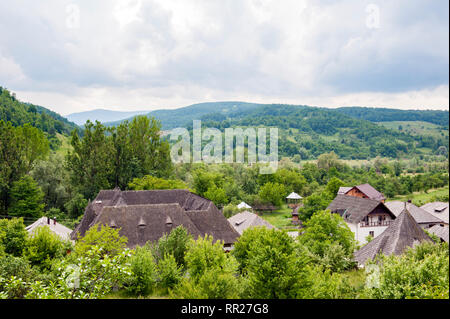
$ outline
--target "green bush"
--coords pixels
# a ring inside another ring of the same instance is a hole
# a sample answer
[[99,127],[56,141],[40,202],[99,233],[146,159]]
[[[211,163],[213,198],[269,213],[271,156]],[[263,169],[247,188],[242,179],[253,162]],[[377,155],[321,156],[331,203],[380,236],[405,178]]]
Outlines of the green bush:
[[389,256],[380,255],[376,261],[368,264],[366,268],[370,273],[372,280],[366,284],[364,295],[370,298],[383,299],[409,299],[413,298],[424,299],[449,299],[449,250],[447,243],[440,244],[426,243],[422,243],[414,248],[407,250],[403,255],[397,256],[393,255]]
[[127,283],[127,290],[135,295],[147,295],[153,292],[156,282],[156,265],[153,256],[151,252],[148,248],[144,246],[145,247],[135,247],[134,253],[130,259],[130,263],[131,275]]
[[307,248],[310,252],[313,260],[318,263],[333,271],[341,271],[349,268],[353,265],[352,260],[355,247],[355,241],[353,232],[349,228],[339,214],[333,214],[328,211],[319,211],[312,216],[309,220],[304,223],[305,227],[303,233],[298,239],[300,244]]
[[158,263],[165,255],[173,255],[176,261],[179,266],[185,267],[185,256],[188,246],[189,241],[191,237],[183,226],[179,226],[172,230],[169,235],[165,234],[160,238],[153,248],[153,252]]
[[109,294],[115,289],[121,289],[129,279],[131,275],[129,260],[132,254],[127,248],[112,256],[104,253],[103,248],[94,246],[82,256],[72,259],[67,258],[54,265],[57,279],[46,284],[40,281],[28,283],[29,290],[25,297],[31,299],[88,299],[101,298]]
[[24,250],[26,246],[28,235],[22,218],[14,218],[10,220],[6,219],[0,219],[0,256],[4,253],[11,254],[15,256],[22,256]]
[[24,280],[29,281],[33,279],[36,275],[36,271],[32,267],[30,263],[26,258],[22,257],[15,257],[11,255],[8,255],[0,258],[0,277],[5,278],[9,278],[15,276]]
[[85,234],[85,236],[78,240],[75,246],[74,251],[77,256],[81,256],[85,254],[94,247],[101,248],[103,254],[114,255],[120,253],[126,246],[128,239],[124,236],[120,236],[119,233],[120,229],[116,229],[109,227],[105,225],[95,225],[88,230]]
[[173,288],[181,281],[182,277],[182,269],[178,265],[173,255],[165,255],[165,257],[159,261],[157,268],[158,269],[159,283],[162,288],[169,289]]
[[237,278],[237,262],[235,258],[223,251],[223,243],[219,241],[213,244],[213,238],[207,235],[203,238],[199,238],[197,241],[191,240],[189,244],[189,248],[185,256],[188,276],[183,279],[175,288],[171,293],[171,297],[193,299],[221,299],[238,298],[240,293],[239,282]]
[[24,254],[29,261],[34,265],[38,266],[43,269],[50,269],[51,266],[54,259],[62,258],[70,247],[71,243],[63,241],[46,226],[42,226],[34,230],[28,241]]

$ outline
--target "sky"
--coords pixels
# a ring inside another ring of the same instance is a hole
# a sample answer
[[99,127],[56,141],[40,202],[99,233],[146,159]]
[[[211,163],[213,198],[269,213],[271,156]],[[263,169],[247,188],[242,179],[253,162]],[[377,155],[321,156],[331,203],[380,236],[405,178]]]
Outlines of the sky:
[[405,0],[387,1],[341,0],[116,0],[16,0],[0,2],[0,85],[14,92],[20,100],[44,106],[63,115],[100,108],[122,111],[149,110],[180,107],[202,102],[221,101],[236,101],[296,104],[326,107],[354,106],[387,107],[405,109],[449,109],[449,2],[444,0]]

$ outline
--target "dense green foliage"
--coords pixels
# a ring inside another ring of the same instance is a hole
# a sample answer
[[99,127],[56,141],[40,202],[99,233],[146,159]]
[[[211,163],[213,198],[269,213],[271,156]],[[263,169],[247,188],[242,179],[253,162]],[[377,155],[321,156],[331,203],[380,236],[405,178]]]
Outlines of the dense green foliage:
[[9,215],[13,216],[20,217],[28,218],[28,220],[35,220],[41,217],[43,213],[45,205],[43,199],[44,199],[44,195],[40,188],[37,184],[32,177],[27,175],[12,184],[11,193],[11,204],[9,210]]
[[398,121],[423,121],[449,127],[449,115],[448,111],[432,110],[405,110],[382,108],[356,107],[342,107],[336,109],[337,111],[352,117],[363,119],[373,122]]
[[0,86],[0,120],[7,122],[11,122],[13,126],[17,127],[25,124],[29,124],[45,132],[53,147],[58,147],[58,142],[56,137],[56,133],[68,135],[73,130],[78,128],[75,124],[70,122],[66,119],[58,114],[40,106],[21,102],[15,98],[15,94]]
[[426,299],[430,298],[445,299],[449,299],[449,250],[448,243],[443,243],[439,245],[430,243],[424,243],[408,250],[401,256],[386,256],[380,255],[378,261],[367,268],[369,275],[365,293],[371,298],[388,299]]
[[173,290],[173,296],[178,298],[201,299],[226,299],[239,297],[239,282],[236,276],[237,270],[237,263],[233,256],[224,253],[223,248],[223,244],[219,240],[213,244],[213,239],[209,235],[204,238],[200,238],[196,241],[192,240],[189,243],[189,247],[185,257],[187,269],[189,276],[182,279],[178,286]]
[[13,256],[21,256],[26,246],[28,235],[22,218],[15,218],[10,220],[6,219],[0,219],[0,256],[6,253]]
[[305,228],[299,238],[299,243],[308,250],[310,258],[316,263],[332,271],[341,271],[347,269],[352,266],[353,253],[356,246],[353,232],[349,228],[340,215],[336,214],[332,214],[328,211],[319,211],[312,215],[312,217],[304,223]]
[[40,130],[26,124],[22,127],[13,127],[10,122],[6,123],[0,119],[0,212],[7,212],[11,203],[11,189],[14,183],[18,181],[32,170],[37,161],[45,158],[48,154],[49,150],[48,141]]
[[130,182],[128,186],[130,190],[148,190],[169,189],[186,189],[188,188],[187,184],[180,180],[168,180],[148,175],[141,178],[134,178],[132,182]]
[[73,150],[67,155],[67,167],[70,173],[70,179],[73,186],[86,198],[94,198],[99,190],[117,187],[125,189],[134,178],[152,174],[160,177],[168,175],[171,169],[171,162],[169,156],[169,145],[165,142],[161,141],[159,137],[160,124],[153,119],[145,117],[137,117],[131,123],[125,122],[118,127],[108,129],[99,122],[93,123],[87,122],[84,129],[84,136],[80,139],[75,130],[72,135],[72,142]]
[[281,105],[263,105],[253,110],[226,115],[218,114],[207,115],[202,118],[204,127],[213,127],[223,130],[230,127],[277,127],[279,131],[279,151],[281,156],[290,156],[299,155],[303,159],[317,158],[321,154],[333,151],[344,159],[366,159],[381,156],[395,158],[415,154],[421,154],[420,148],[427,148],[437,154],[439,147],[443,146],[448,149],[448,137],[414,136],[401,132],[389,129],[366,120],[353,118],[336,110],[303,106]]

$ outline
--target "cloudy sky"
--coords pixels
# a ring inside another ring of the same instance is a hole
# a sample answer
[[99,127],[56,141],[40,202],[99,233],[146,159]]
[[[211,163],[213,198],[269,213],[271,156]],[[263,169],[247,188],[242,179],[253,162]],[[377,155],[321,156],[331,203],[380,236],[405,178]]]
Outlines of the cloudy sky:
[[65,115],[70,113],[98,108],[129,111],[180,107],[199,102],[216,101],[238,101],[301,104],[329,107],[354,106],[392,107],[406,109],[449,109],[449,3],[445,0],[348,1],[316,0],[93,0],[16,0],[0,2],[0,85],[16,93],[19,99],[44,106]]

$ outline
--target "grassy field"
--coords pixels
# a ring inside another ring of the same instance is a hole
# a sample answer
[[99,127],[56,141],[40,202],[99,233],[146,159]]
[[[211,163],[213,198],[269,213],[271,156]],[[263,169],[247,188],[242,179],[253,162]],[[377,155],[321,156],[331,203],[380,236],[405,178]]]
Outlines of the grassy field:
[[56,154],[64,156],[68,154],[69,150],[73,149],[72,148],[72,146],[70,144],[70,137],[65,136],[58,133],[57,132],[57,137],[61,142],[62,143],[60,148],[54,152],[56,153]]
[[448,137],[449,133],[447,129],[444,129],[440,126],[432,123],[419,121],[393,121],[389,122],[378,122],[376,123],[390,129],[397,130],[414,135],[431,135],[436,137],[441,136],[443,137],[446,136]]
[[294,225],[292,225],[292,215],[291,217],[292,209],[288,207],[286,206],[288,205],[283,205],[279,210],[272,212],[267,212],[260,216],[276,228],[291,228],[295,230],[296,229]]
[[395,201],[393,200],[406,201],[410,199],[411,199],[413,204],[417,206],[421,206],[429,202],[432,202],[436,200],[435,198],[437,197],[448,196],[449,194],[449,186],[446,186],[446,187],[430,190],[427,193],[423,192],[414,192],[413,194],[405,195],[399,195],[392,198],[387,199],[386,201]]

